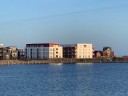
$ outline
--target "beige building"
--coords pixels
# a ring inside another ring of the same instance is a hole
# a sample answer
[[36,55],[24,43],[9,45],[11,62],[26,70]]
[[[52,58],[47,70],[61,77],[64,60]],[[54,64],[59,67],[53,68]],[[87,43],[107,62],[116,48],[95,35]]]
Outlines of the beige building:
[[63,57],[66,58],[76,58],[80,59],[87,58],[93,58],[93,53],[94,49],[93,51],[93,45],[91,44],[85,44],[79,43],[77,44],[67,44],[63,45]]
[[25,53],[25,55],[27,59],[42,59],[57,58],[63,58],[63,50],[62,46],[58,45],[60,44],[52,43],[40,43],[38,44],[26,44]]
[[93,45],[91,44],[77,44],[77,48],[76,55],[77,53],[76,58],[93,58]]

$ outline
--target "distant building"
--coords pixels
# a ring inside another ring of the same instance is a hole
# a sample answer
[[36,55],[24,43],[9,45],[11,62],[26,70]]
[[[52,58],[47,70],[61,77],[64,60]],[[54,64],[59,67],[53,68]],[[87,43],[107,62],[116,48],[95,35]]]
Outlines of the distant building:
[[103,51],[94,51],[94,58],[99,58],[103,56]]
[[18,57],[18,52],[16,47],[14,46],[11,46],[7,47],[0,47],[0,60],[6,60],[13,59],[17,59]]
[[5,59],[6,49],[2,47],[0,47],[0,60],[1,60]]
[[111,47],[103,47],[103,56],[108,57],[114,57],[114,51],[112,51]]
[[4,56],[4,49],[3,44],[0,44],[0,60],[3,60]]
[[17,49],[18,51],[18,59],[24,59],[25,58],[25,54],[24,49]]
[[66,58],[76,58],[80,59],[81,57],[81,59],[86,58],[93,58],[93,45],[91,44],[83,44],[77,43],[79,44],[68,44],[62,45],[63,47],[63,57]]
[[13,60],[18,59],[18,51],[16,46],[8,46],[10,47],[6,47],[5,49],[6,53],[5,51],[6,57],[4,58],[8,59],[12,59]]
[[63,58],[63,50],[62,46],[58,45],[60,44],[52,43],[38,43],[36,44],[26,44],[25,53],[25,55],[27,59],[42,59],[57,58]]

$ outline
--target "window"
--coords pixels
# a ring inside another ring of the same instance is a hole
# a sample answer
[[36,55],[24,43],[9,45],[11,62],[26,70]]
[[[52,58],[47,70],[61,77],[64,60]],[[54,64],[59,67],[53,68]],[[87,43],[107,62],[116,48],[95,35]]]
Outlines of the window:
[[83,46],[86,47],[86,45]]

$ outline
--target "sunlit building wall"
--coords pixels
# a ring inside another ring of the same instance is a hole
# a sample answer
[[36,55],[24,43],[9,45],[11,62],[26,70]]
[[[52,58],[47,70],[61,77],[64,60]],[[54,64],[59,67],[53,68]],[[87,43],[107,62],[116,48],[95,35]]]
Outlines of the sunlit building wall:
[[25,53],[26,58],[29,59],[41,59],[56,58],[63,58],[63,50],[62,46],[58,45],[60,44],[52,43],[42,43],[40,44],[26,44]]

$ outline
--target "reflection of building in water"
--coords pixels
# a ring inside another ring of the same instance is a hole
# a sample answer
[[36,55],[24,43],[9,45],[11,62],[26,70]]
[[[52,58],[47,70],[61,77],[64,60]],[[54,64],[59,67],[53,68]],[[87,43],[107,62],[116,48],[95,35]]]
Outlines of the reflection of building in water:
[[78,59],[82,58],[80,59],[85,58],[93,58],[93,45],[91,44],[83,44],[77,43],[79,44],[66,44],[62,45],[63,47],[63,58],[80,58]]

